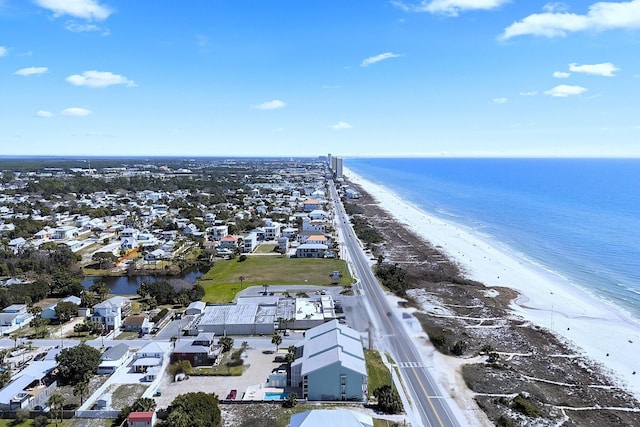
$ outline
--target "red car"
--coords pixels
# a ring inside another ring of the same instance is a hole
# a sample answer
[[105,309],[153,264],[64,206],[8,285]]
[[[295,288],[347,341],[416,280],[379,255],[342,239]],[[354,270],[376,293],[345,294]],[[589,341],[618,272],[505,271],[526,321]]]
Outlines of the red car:
[[237,395],[237,390],[234,389],[230,391],[226,398],[228,400],[235,400]]

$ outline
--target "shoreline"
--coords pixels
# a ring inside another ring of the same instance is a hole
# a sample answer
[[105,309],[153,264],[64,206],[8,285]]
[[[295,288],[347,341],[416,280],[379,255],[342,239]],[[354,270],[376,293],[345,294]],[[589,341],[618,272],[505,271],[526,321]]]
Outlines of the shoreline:
[[443,252],[461,267],[464,277],[480,282],[489,288],[494,287],[510,288],[520,295],[509,304],[512,313],[536,325],[551,331],[573,346],[586,357],[600,364],[607,375],[624,389],[640,398],[640,365],[635,356],[640,350],[640,325],[624,313],[616,311],[614,307],[575,285],[565,278],[515,254],[507,252],[508,248],[499,242],[494,242],[463,226],[443,220],[412,205],[384,187],[366,180],[349,169],[344,168],[345,176],[375,199],[379,206],[400,223],[405,225],[417,235]]

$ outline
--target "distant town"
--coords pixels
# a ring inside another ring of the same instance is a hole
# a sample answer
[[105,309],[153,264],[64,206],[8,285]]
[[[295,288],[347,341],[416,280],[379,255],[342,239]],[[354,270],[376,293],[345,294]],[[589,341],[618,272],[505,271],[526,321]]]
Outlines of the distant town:
[[[390,414],[402,413],[402,404],[379,354],[367,349],[367,337],[351,327],[358,322],[356,313],[351,319],[354,280],[345,259],[342,236],[350,225],[338,220],[330,188],[346,201],[360,197],[358,191],[343,183],[341,158],[329,155],[310,159],[106,159],[2,158],[0,204],[0,330],[2,337],[0,384],[0,411],[17,425],[127,425],[131,426],[262,425],[237,415],[253,405],[277,405],[287,417],[283,425],[300,426],[326,424],[373,426],[373,417],[344,404],[378,409]],[[305,402],[343,404],[343,409],[328,411],[305,406]],[[213,409],[204,415],[196,409],[203,402]],[[383,370],[370,382],[369,369]]]

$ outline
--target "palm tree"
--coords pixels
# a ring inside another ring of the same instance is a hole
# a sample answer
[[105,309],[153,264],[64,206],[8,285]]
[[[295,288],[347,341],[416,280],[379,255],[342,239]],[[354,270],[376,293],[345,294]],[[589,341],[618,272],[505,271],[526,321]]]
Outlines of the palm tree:
[[283,340],[282,336],[280,335],[277,332],[273,334],[271,342],[276,345],[276,352],[278,351],[279,347]]
[[58,420],[62,420],[62,411],[65,399],[60,393],[55,393],[49,396],[48,404],[51,409],[52,416],[53,416],[56,427],[58,426]]
[[74,397],[79,395],[81,399],[81,406],[84,402],[84,396],[89,390],[89,383],[88,379],[82,379],[82,380],[76,383],[73,388],[73,393]]
[[16,333],[12,333],[10,336],[10,338],[14,340],[14,348],[17,348],[17,341],[19,337],[20,336]]
[[1,371],[0,372],[0,388],[4,388],[11,380],[11,372],[8,370],[3,370]]

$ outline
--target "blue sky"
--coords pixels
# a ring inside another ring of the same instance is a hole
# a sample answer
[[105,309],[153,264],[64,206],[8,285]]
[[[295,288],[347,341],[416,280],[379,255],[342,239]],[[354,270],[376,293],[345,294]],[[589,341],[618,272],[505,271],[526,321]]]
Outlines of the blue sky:
[[207,155],[304,156],[330,153],[346,156],[640,156],[640,0],[594,2],[587,0],[547,3],[528,0],[274,1],[264,0],[0,0],[0,155]]

